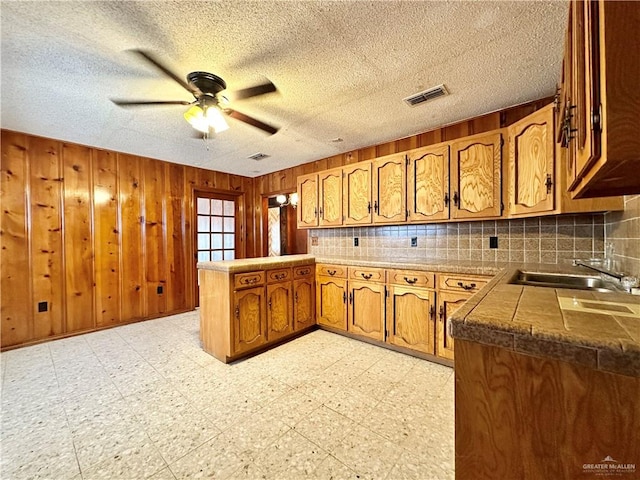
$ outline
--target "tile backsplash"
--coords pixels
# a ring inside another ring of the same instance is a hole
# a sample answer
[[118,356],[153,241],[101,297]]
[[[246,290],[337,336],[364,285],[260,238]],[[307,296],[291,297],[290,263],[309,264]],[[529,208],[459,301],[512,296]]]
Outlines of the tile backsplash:
[[612,212],[605,214],[605,240],[613,244],[615,267],[621,271],[640,277],[640,195],[629,195],[625,197],[625,207],[624,211],[616,212]]
[[[308,253],[319,255],[332,255],[360,257],[416,258],[431,259],[531,262],[555,264],[567,262],[574,258],[600,258],[604,256],[605,233],[605,214],[589,214],[585,215],[568,215],[509,220],[483,221],[439,224],[318,229],[309,231]],[[497,248],[490,248],[490,237],[497,237]],[[411,247],[412,237],[417,238],[417,247]],[[318,237],[317,245],[312,244],[312,237]],[[354,240],[357,236],[359,246],[354,246]]]

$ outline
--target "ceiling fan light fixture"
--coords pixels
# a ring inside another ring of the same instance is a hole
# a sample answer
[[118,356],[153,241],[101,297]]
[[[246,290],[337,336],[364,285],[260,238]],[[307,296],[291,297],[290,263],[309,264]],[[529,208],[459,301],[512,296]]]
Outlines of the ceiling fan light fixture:
[[205,116],[204,111],[199,105],[193,105],[185,112],[184,117],[187,122],[194,128],[199,131],[206,134],[209,130],[209,125],[208,120]]
[[216,106],[209,106],[206,111],[206,118],[208,125],[214,129],[215,133],[218,133],[227,130],[229,127],[223,116],[221,110]]

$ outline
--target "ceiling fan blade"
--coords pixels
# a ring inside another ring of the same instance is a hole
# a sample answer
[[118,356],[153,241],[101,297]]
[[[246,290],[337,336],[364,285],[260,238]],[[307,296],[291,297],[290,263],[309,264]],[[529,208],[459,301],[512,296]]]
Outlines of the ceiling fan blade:
[[194,103],[189,101],[142,101],[128,100],[110,99],[113,103],[119,106],[127,108],[128,107],[145,106],[168,105],[190,105]]
[[197,97],[202,93],[197,89],[194,88],[190,85],[182,78],[174,73],[167,67],[155,58],[148,52],[142,50],[136,49],[131,50],[131,51],[143,57],[149,62],[155,66],[165,74],[171,78],[185,89]]
[[268,82],[267,83],[229,92],[229,95],[232,100],[239,100],[253,97],[277,91],[275,84]]
[[275,127],[271,126],[256,119],[247,115],[232,109],[226,109],[224,110],[227,115],[238,120],[260,129],[270,134],[274,134],[280,129]]

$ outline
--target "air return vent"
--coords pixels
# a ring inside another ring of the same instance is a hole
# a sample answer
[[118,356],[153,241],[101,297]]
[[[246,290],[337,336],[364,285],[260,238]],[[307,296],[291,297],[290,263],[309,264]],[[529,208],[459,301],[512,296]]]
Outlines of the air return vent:
[[448,94],[447,90],[443,84],[437,86],[410,96],[403,99],[409,106],[413,107],[421,104],[428,101]]
[[257,161],[259,161],[269,157],[271,155],[269,155],[262,153],[257,153],[252,155],[251,155],[247,158]]

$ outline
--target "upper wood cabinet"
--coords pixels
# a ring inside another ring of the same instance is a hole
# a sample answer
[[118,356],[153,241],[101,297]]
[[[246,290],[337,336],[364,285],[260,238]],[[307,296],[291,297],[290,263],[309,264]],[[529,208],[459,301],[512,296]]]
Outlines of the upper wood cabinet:
[[407,191],[408,215],[411,222],[419,222],[439,220],[445,220],[449,218],[449,206],[450,202],[449,187],[449,144],[437,144],[410,151],[408,155]]
[[343,176],[343,225],[349,225],[369,224],[372,222],[371,161],[366,161],[346,166],[342,168]]
[[302,175],[297,178],[297,190],[299,197],[299,202],[297,208],[297,224],[298,228],[305,228],[318,226],[318,174]]
[[567,150],[567,169],[571,174],[569,188],[575,198],[606,196],[640,193],[640,175],[636,172],[640,158],[640,90],[637,85],[640,74],[640,57],[632,52],[640,52],[640,9],[635,2],[592,0],[575,0],[571,3],[569,25],[565,53],[563,79],[561,95],[561,138]]
[[342,169],[338,168],[318,173],[318,212],[319,216],[318,225],[323,226],[338,226],[342,224]]
[[622,210],[624,206],[623,197],[598,197],[583,199],[573,199],[567,191],[568,172],[564,167],[563,162],[568,152],[555,144],[554,105],[550,104],[508,127],[508,143],[509,147],[508,164],[508,217],[523,217],[547,214],[556,214]]
[[407,219],[406,202],[406,155],[403,153],[390,155],[376,159],[372,162],[373,178],[373,197],[374,201],[373,210],[373,223],[392,223],[403,222]]
[[553,104],[546,107],[534,113],[515,123],[508,128],[509,143],[509,177],[508,202],[510,215],[515,215],[548,212],[554,211],[554,186],[555,182],[554,159],[554,150],[555,146]]
[[501,216],[502,204],[501,183],[502,133],[493,131],[487,134],[480,134],[451,143],[451,219],[493,218]]

